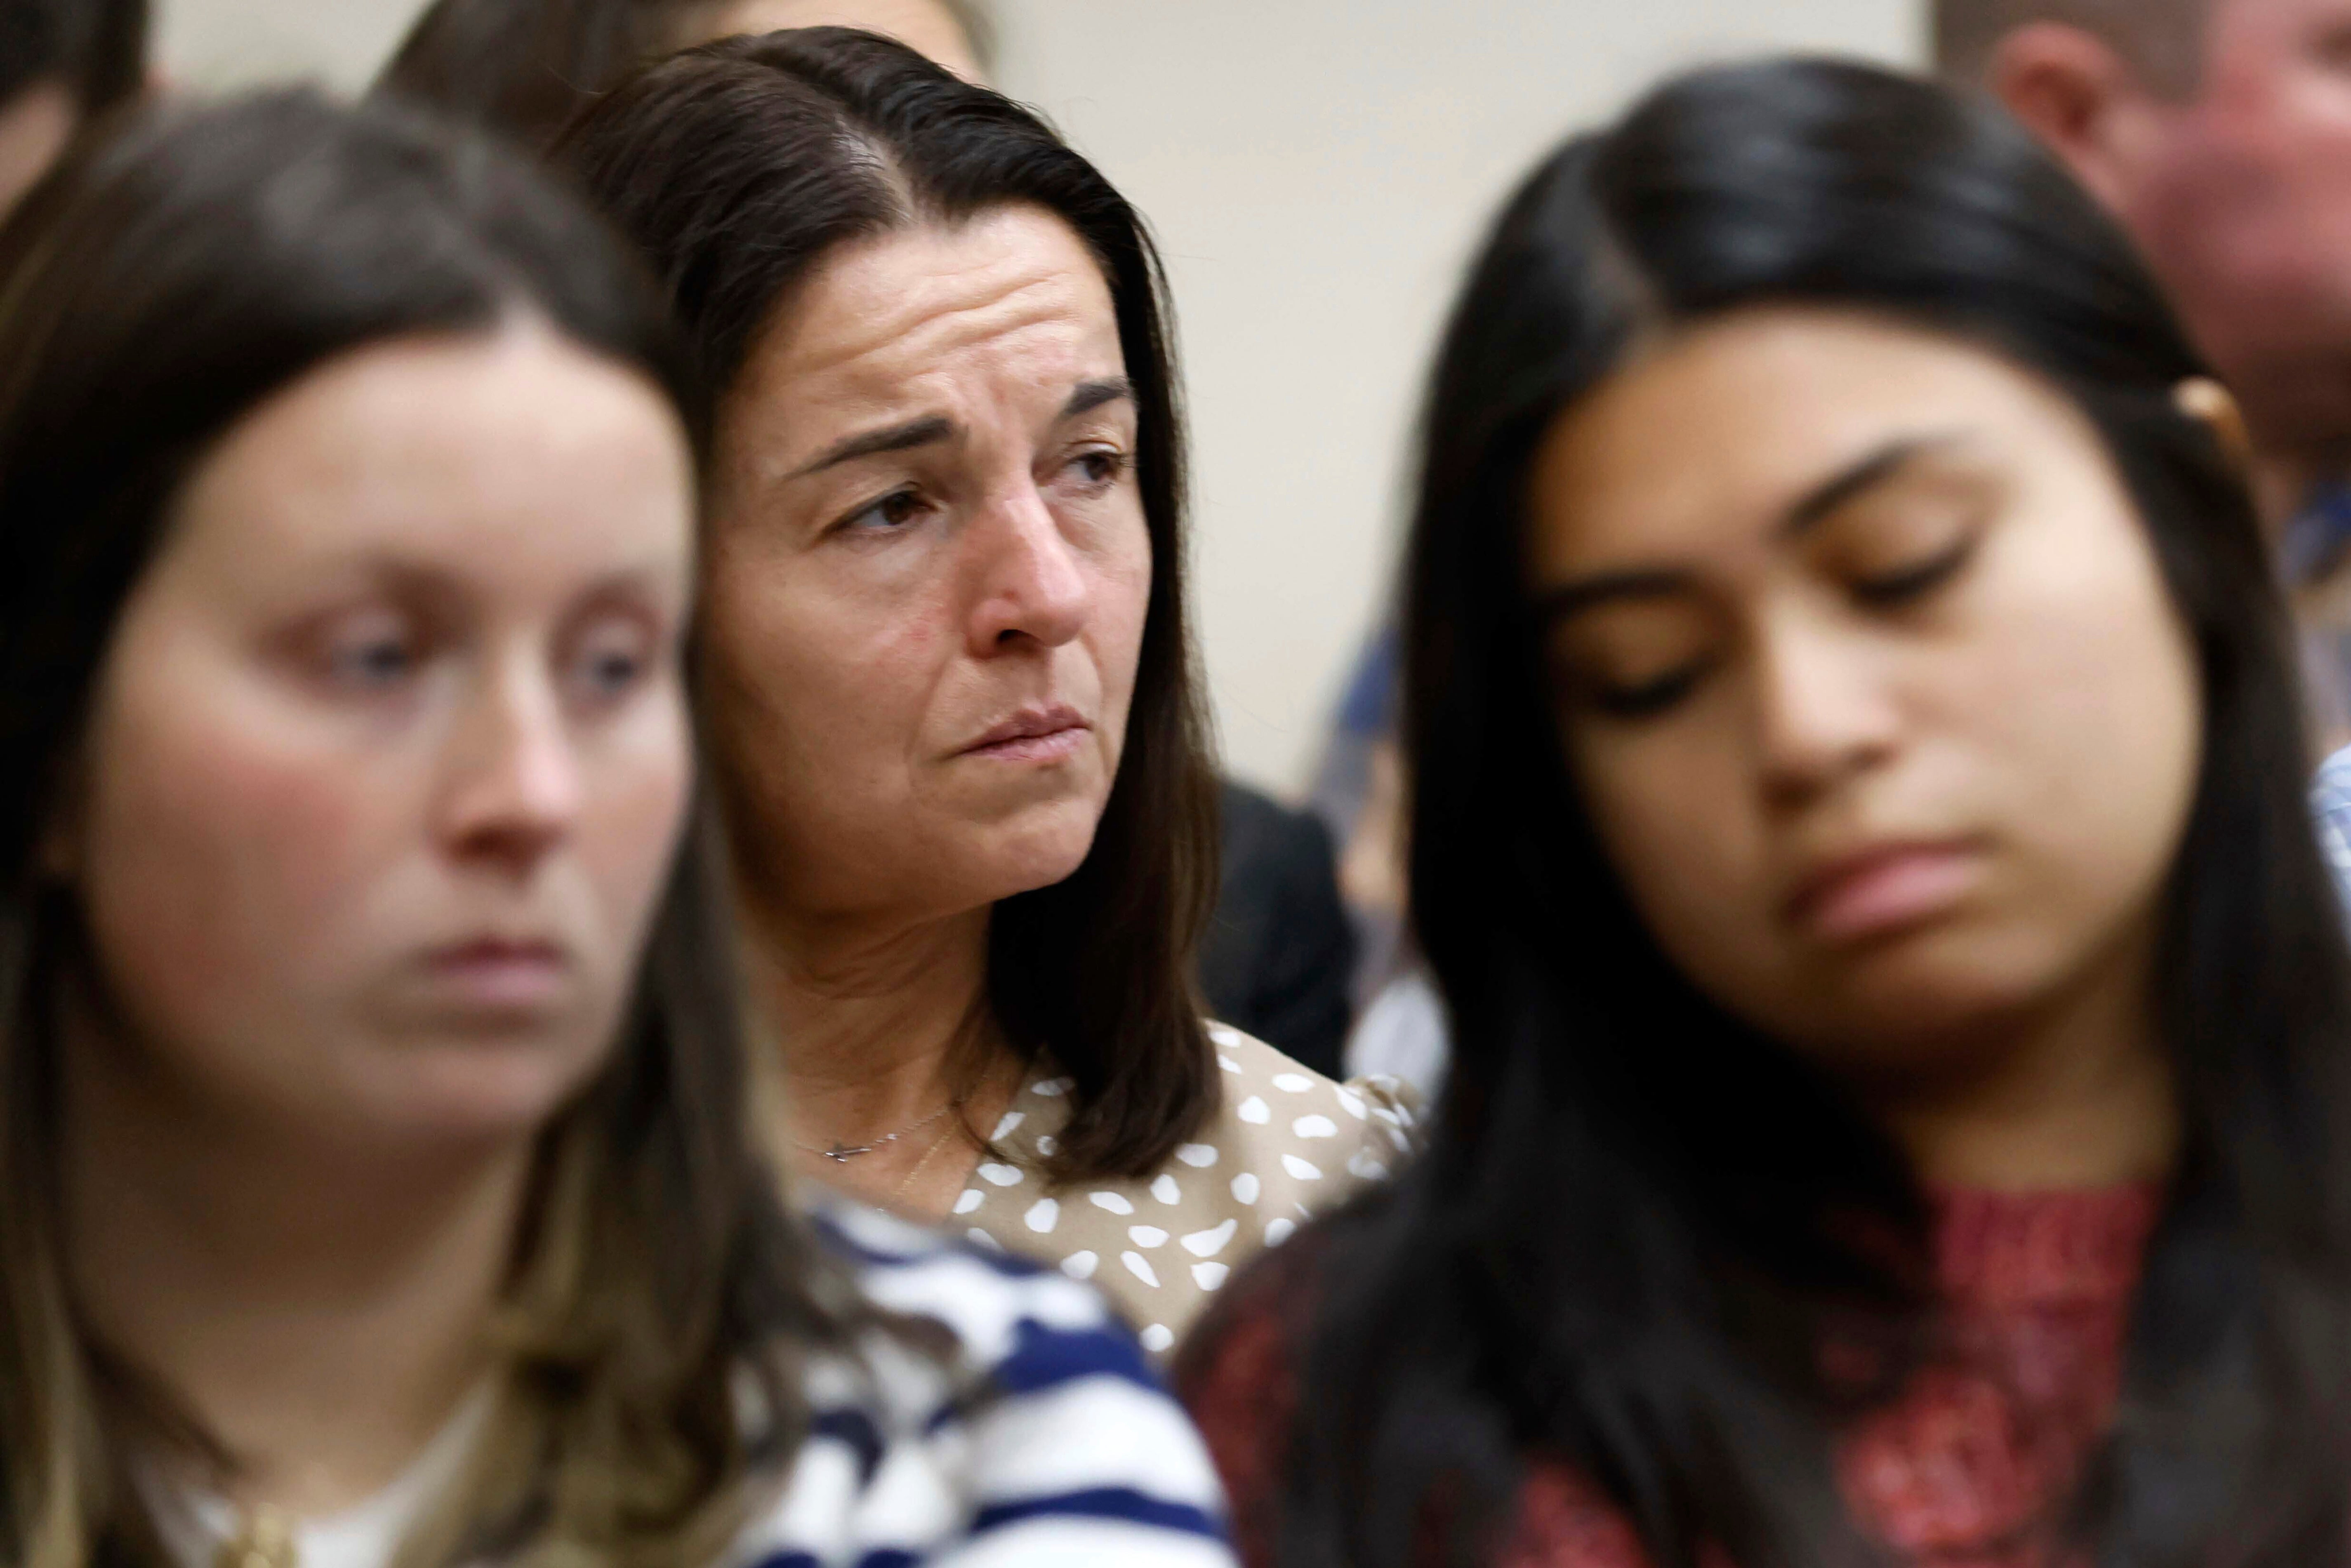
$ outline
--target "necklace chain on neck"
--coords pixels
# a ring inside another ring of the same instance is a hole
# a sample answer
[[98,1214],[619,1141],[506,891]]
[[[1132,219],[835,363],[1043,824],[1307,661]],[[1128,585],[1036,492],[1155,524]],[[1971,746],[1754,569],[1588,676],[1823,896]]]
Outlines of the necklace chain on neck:
[[956,1129],[951,1125],[943,1129],[931,1142],[920,1158],[899,1181],[891,1193],[892,1203],[904,1198],[916,1178],[929,1165],[933,1157]]
[[837,1139],[828,1146],[819,1146],[792,1140],[793,1146],[802,1151],[822,1156],[838,1165],[845,1165],[858,1156],[871,1154],[929,1127],[959,1108],[964,1103],[958,1098],[916,1124],[856,1145],[847,1145]]

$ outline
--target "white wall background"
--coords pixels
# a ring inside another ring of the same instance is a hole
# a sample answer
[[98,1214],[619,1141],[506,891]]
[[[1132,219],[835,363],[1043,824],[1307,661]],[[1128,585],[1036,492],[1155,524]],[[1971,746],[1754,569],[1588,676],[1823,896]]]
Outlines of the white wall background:
[[[1769,48],[1823,49],[1899,62],[1917,58],[1922,29],[1915,0],[1002,0],[1002,86],[1045,110],[1153,220],[1174,279],[1196,436],[1196,602],[1229,767],[1283,793],[1303,786],[1357,642],[1384,602],[1399,520],[1397,499],[1417,382],[1454,282],[1489,210],[1523,169],[1565,131],[1611,112],[1661,72],[1688,63]],[[420,7],[410,0],[161,0],[163,65],[181,82],[216,88],[286,74],[319,75],[346,87],[362,84]]]

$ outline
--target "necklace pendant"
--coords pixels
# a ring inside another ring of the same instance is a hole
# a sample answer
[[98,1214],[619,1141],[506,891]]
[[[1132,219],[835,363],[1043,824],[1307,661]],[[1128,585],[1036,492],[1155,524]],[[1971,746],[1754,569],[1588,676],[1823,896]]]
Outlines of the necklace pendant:
[[872,1145],[845,1145],[836,1141],[831,1146],[822,1151],[823,1157],[838,1165],[845,1165],[853,1158],[872,1152]]

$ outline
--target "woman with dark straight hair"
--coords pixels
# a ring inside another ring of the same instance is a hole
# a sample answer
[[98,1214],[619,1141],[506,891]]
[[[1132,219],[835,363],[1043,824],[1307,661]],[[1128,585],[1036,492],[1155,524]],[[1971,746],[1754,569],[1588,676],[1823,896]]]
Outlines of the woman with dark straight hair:
[[683,648],[692,607],[703,407],[651,285],[609,230],[509,156],[382,109],[352,114],[302,93],[147,114],[73,158],[0,234],[0,1561],[32,1568],[536,1563],[869,1565],[995,1550],[1018,1562],[1222,1564],[1214,1485],[1196,1439],[1092,1294],[855,1213],[790,1218],[745,1125],[732,932],[695,798]]
[[1503,210],[1452,319],[1434,372],[1405,591],[1413,918],[1457,1025],[1454,1073],[1429,1155],[1405,1184],[1306,1234],[1229,1291],[1180,1374],[1263,1563],[2241,1565],[2341,1563],[2351,1545],[2351,963],[2303,797],[2304,751],[2283,612],[2249,502],[2229,408],[2121,235],[2020,131],[1990,110],[1874,68],[1784,61],[1682,77],[1541,164]]
[[1189,977],[1216,872],[1215,778],[1186,622],[1181,424],[1158,261],[1140,218],[1096,171],[1029,112],[878,36],[822,27],[716,43],[653,67],[596,104],[558,152],[648,256],[670,292],[719,414],[704,567],[699,695],[731,840],[754,992],[774,1030],[789,1103],[768,1124],[800,1174],[1098,1279],[1164,1352],[1236,1261],[1396,1159],[1410,1115],[1381,1085],[1345,1090],[1200,1015]]

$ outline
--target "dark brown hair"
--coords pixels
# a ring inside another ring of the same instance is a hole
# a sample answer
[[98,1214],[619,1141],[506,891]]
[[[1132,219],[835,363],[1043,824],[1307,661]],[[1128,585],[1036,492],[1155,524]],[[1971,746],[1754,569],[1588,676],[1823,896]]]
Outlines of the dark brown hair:
[[[378,79],[377,90],[409,99],[461,120],[496,130],[532,150],[544,149],[584,105],[639,67],[695,41],[697,20],[716,15],[724,0],[435,0],[417,20]],[[960,27],[983,68],[993,68],[996,36],[991,16],[977,0],[938,0]]]
[[149,23],[148,0],[0,0],[0,107],[38,84],[53,80],[69,89],[84,114],[97,114],[139,93],[145,78]]
[[950,224],[1012,203],[1040,206],[1068,224],[1102,267],[1140,421],[1136,467],[1153,550],[1153,579],[1123,761],[1089,856],[1069,880],[1003,901],[991,924],[988,982],[994,1015],[1018,1050],[1052,1056],[1075,1082],[1072,1116],[1053,1165],[1060,1177],[1146,1174],[1166,1159],[1216,1106],[1221,1089],[1190,984],[1192,951],[1215,889],[1215,781],[1186,616],[1183,432],[1159,259],[1138,214],[1099,172],[1031,113],[885,39],[846,29],[805,29],[712,44],[648,68],[591,109],[559,150],[591,193],[643,248],[672,297],[711,397],[723,398],[794,285],[840,246],[927,222]]
[[[0,1562],[46,1568],[162,1560],[122,1463],[124,1430],[156,1403],[117,1398],[126,1384],[68,1305],[59,1255],[56,1001],[63,983],[89,977],[74,897],[38,863],[42,828],[64,805],[97,672],[188,478],[249,411],[318,366],[371,343],[413,334],[486,333],[525,315],[666,388],[701,442],[700,404],[657,298],[624,247],[590,214],[509,156],[382,108],[348,112],[301,92],[190,110],[150,111],[68,162],[0,232]],[[403,1550],[411,1564],[544,1549],[620,1564],[695,1564],[731,1534],[748,1476],[794,1451],[802,1425],[799,1357],[851,1333],[854,1296],[779,1203],[744,1125],[733,947],[707,831],[691,825],[657,916],[622,1037],[605,1071],[546,1132],[498,1337],[508,1366],[493,1426],[444,1511]]]

